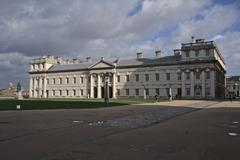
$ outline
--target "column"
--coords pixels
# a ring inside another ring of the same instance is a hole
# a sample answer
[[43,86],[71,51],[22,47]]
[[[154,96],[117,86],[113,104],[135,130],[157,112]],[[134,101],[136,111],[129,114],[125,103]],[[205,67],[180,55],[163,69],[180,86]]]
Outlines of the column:
[[182,85],[181,89],[182,87],[182,97],[185,97],[186,95],[186,90],[185,92],[186,88],[185,84],[186,78],[186,76],[184,70],[181,74]]
[[97,98],[101,98],[101,81],[100,72],[97,76]]
[[33,92],[33,97],[36,98],[37,96],[37,90],[36,92],[37,84],[37,79],[35,78],[33,78],[33,83],[34,81],[33,85],[34,83]]
[[90,74],[90,98],[94,98],[94,92],[93,85],[94,79],[93,81],[93,76],[94,75]]
[[212,98],[215,98],[215,74],[214,70],[211,70],[210,73],[210,87],[211,89],[210,88]]
[[116,98],[116,73],[113,73],[112,76],[113,76],[112,80],[113,78],[112,83],[112,89],[113,97],[111,98]]
[[29,98],[32,98],[34,96],[32,94],[34,93],[32,92],[33,90],[32,82],[33,84],[33,80],[30,76],[29,83]]
[[206,89],[205,84],[205,71],[203,69],[202,74],[202,80],[201,78],[202,82],[202,97],[205,98],[205,87]]
[[38,96],[40,96],[37,98],[42,98],[42,84],[43,80],[42,82],[42,77],[40,77],[39,80],[38,92]]
[[46,89],[47,82],[46,75],[43,79],[43,98],[47,98]]
[[191,86],[190,93],[191,97],[194,97],[194,71],[191,71],[190,74],[190,80]]

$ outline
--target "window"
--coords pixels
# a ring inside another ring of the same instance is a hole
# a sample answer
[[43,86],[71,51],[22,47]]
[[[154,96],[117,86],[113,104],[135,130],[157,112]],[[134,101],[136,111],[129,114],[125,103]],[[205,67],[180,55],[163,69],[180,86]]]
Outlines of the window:
[[61,85],[62,83],[62,78],[59,79],[60,83]]
[[117,95],[120,96],[120,89],[117,89]]
[[80,95],[83,96],[83,90],[81,88],[80,93]]
[[55,96],[55,90],[53,90],[53,96]]
[[117,75],[117,81],[120,82],[120,75]]
[[210,79],[210,72],[206,72],[206,79]]
[[166,73],[166,80],[170,80],[170,73]]
[[49,79],[47,79],[47,84],[49,84]]
[[181,80],[181,73],[177,73],[177,80]]
[[207,87],[205,90],[205,92],[206,96],[210,96],[210,88]]
[[76,77],[74,77],[74,84],[76,84]]
[[200,74],[201,76],[200,72],[196,72],[196,79],[200,80],[198,79],[200,79]]
[[145,90],[146,96],[150,95],[149,94],[149,89],[147,87]]
[[128,97],[129,93],[129,89],[126,89],[126,94]]
[[148,81],[149,81],[149,74],[145,74],[145,80]]
[[69,91],[67,89],[66,91],[66,96],[68,96],[69,95]]
[[53,84],[55,84],[55,80],[56,81],[54,77],[53,79]]
[[139,89],[135,89],[135,95],[138,96],[139,94]]
[[60,90],[59,93],[60,96],[62,96],[62,90]]
[[83,84],[83,77],[80,78],[81,84]]
[[76,96],[76,90],[73,90],[73,95]]
[[67,84],[69,84],[69,78],[66,78]]
[[156,81],[159,81],[159,73],[156,73],[155,76],[156,77]]
[[198,57],[199,57],[199,50],[196,50],[195,52],[195,56]]
[[188,71],[186,74],[186,80],[190,80],[190,73]]
[[206,56],[208,56],[209,58],[210,54],[210,49],[207,49],[206,52]]
[[126,81],[129,82],[129,75],[126,75]]
[[189,51],[186,51],[186,57],[189,57],[190,56]]
[[145,74],[145,80],[148,81],[149,81],[149,74]]
[[137,73],[135,76],[136,82],[139,81],[139,75]]
[[158,95],[160,94],[160,89],[158,88],[155,89],[155,94]]
[[189,96],[190,96],[190,88],[186,88],[186,95]]

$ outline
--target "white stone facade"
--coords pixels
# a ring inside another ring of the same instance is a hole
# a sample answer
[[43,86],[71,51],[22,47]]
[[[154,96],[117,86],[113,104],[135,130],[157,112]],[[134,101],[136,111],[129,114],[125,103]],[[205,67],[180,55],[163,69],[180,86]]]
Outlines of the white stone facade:
[[[102,98],[104,94],[106,81],[108,80],[110,97],[115,98],[144,98],[142,97],[153,98],[156,94],[164,98],[168,97],[170,87],[172,92],[172,96],[178,98],[197,98],[202,99],[223,98],[225,94],[225,65],[222,57],[214,42],[205,42],[202,40],[198,40],[187,44],[182,44],[181,49],[175,50],[173,56],[161,57],[160,52],[156,52],[155,58],[144,58],[142,53],[138,53],[137,59],[127,60],[117,60],[112,62],[106,61],[102,58],[98,61],[94,62],[88,57],[86,61],[82,62],[78,60],[68,61],[52,56],[45,56],[41,58],[33,60],[30,64],[29,98]],[[109,78],[105,77],[107,72],[109,74]]]

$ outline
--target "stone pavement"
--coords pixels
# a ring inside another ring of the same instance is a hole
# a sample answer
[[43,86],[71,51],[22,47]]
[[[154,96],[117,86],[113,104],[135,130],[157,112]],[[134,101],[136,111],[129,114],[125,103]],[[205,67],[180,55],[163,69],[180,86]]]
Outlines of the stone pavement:
[[[209,159],[226,160],[239,158],[240,138],[238,134],[240,134],[240,105],[239,101],[232,102],[202,101],[195,101],[181,100],[183,101],[163,102],[158,103],[95,109],[67,110],[50,110],[28,111],[6,111],[0,112],[0,159],[8,160],[21,159],[28,160],[32,159],[37,160],[60,160],[94,159],[98,160],[142,159],[178,159],[205,160]],[[110,125],[116,123],[119,125]]]

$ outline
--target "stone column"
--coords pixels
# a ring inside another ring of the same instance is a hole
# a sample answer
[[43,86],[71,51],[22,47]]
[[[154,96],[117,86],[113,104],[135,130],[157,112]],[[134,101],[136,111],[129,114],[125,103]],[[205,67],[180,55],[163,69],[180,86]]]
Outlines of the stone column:
[[93,82],[93,76],[94,75],[90,74],[90,98],[94,98],[94,93],[93,84],[94,80]]
[[191,97],[194,97],[194,71],[191,71],[190,74],[190,81],[191,85],[190,92]]
[[214,70],[211,70],[210,73],[210,87],[211,89],[210,88],[212,98],[215,98],[215,74]]
[[33,81],[32,77],[30,77],[29,82],[29,98],[32,98],[33,96],[33,91],[32,93],[33,89],[33,84],[32,86],[33,82]]
[[36,98],[37,96],[37,90],[36,92],[37,84],[37,79],[35,78],[33,78],[33,85],[34,83],[33,90],[33,97]]
[[205,71],[203,69],[202,74],[202,80],[201,78],[202,82],[202,98],[205,98],[205,87],[206,89],[205,84]]
[[37,98],[42,98],[42,84],[43,80],[41,76],[39,79],[39,85],[38,90],[39,88],[38,92],[38,96],[40,96]]
[[186,95],[186,90],[185,92],[186,88],[185,83],[186,79],[186,75],[185,72],[182,72],[181,75],[182,85],[181,89],[182,87],[182,97],[185,97]]
[[46,75],[43,79],[43,98],[47,98],[46,89],[47,84],[47,80]]
[[101,98],[101,78],[99,73],[97,76],[97,98]]
[[116,98],[116,73],[115,72],[111,75],[113,76],[112,79],[112,91],[113,97],[111,98]]

